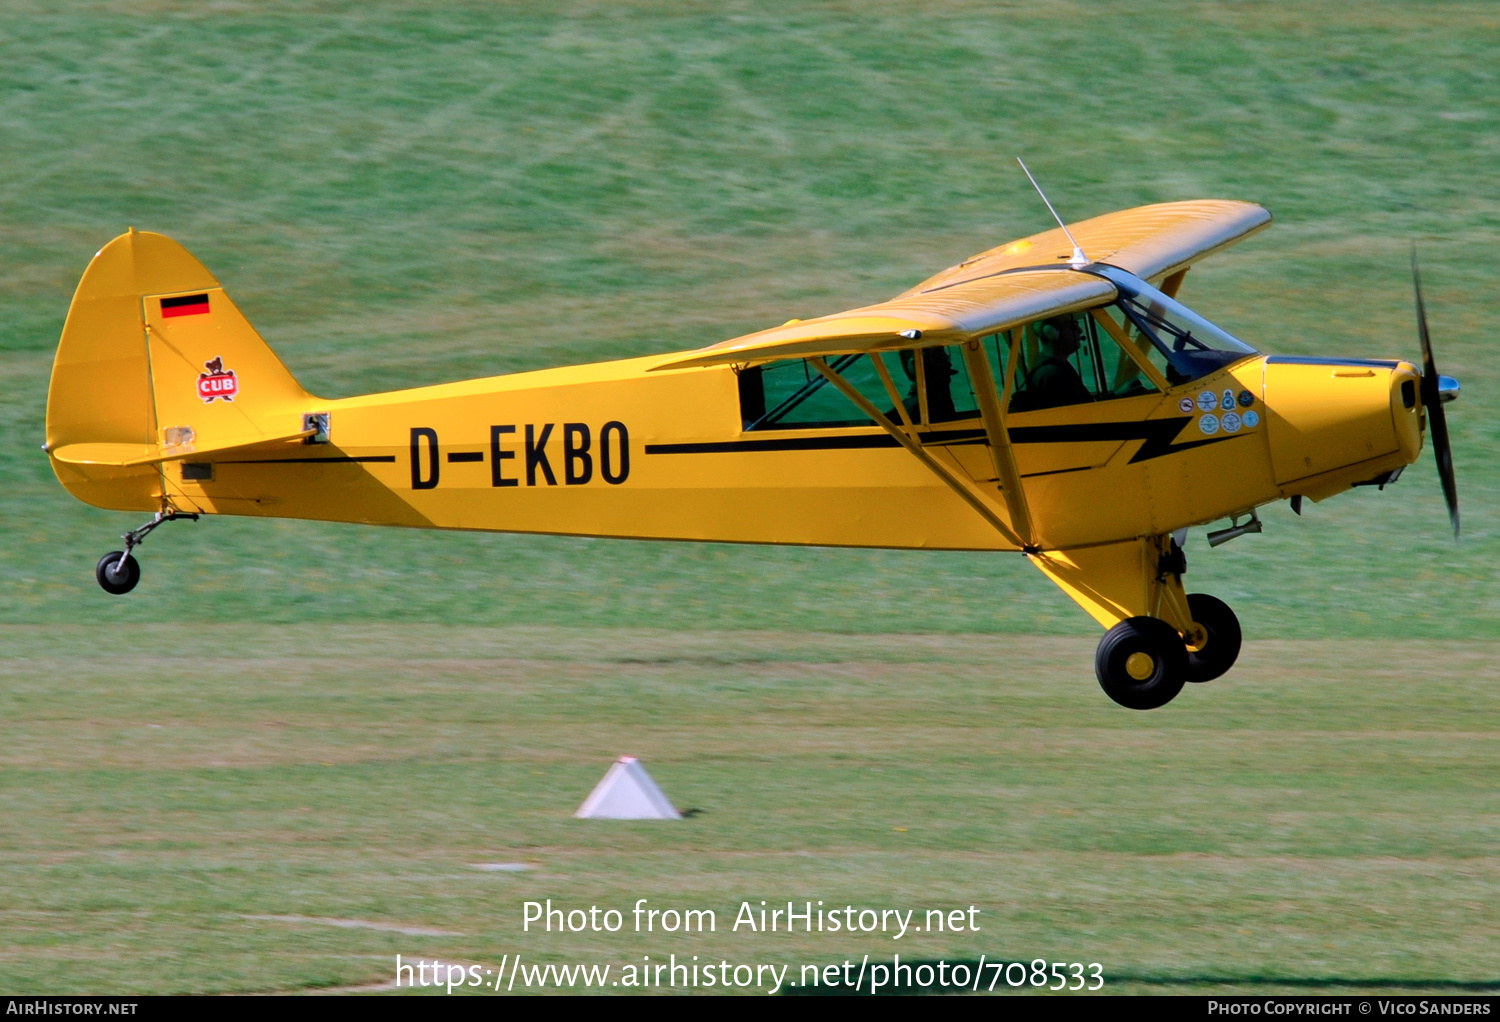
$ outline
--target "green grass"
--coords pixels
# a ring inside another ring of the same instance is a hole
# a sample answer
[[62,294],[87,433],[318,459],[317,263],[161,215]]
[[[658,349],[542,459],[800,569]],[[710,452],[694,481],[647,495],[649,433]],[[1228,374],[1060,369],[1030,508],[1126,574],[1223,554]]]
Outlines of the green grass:
[[[162,624],[120,636],[104,651],[89,628],[0,629],[0,708],[11,736],[0,753],[8,822],[0,866],[0,986],[10,990],[260,990],[389,982],[395,953],[499,966],[500,956],[622,964],[675,953],[741,962],[830,962],[853,956],[1095,960],[1128,989],[1256,990],[1385,981],[1407,990],[1500,979],[1500,816],[1493,786],[1500,718],[1491,693],[1496,643],[1305,641],[1251,644],[1231,679],[1186,691],[1167,713],[1139,714],[1114,707],[1085,680],[1092,642],[1074,638],[886,636],[406,626],[227,626],[190,632]],[[729,932],[740,901],[916,908],[980,907],[980,933],[883,938]],[[702,936],[521,933],[523,901],[627,909],[643,896],[654,906],[715,909],[720,928]],[[703,811],[679,823],[620,824],[569,817],[614,755],[638,754],[678,805]],[[340,918],[447,932],[423,936],[258,917]],[[473,863],[525,862],[525,873],[481,873]]]
[[[1483,3],[709,4],[9,4],[0,9],[0,197],[0,702],[0,989],[274,990],[379,981],[396,950],[490,960],[520,948],[514,914],[525,897],[619,902],[629,894],[725,907],[743,897],[820,897],[889,905],[983,902],[995,929],[922,954],[1087,955],[1152,991],[1181,979],[1480,981],[1496,977],[1494,748],[1500,604],[1500,441],[1497,284],[1500,10]],[[40,451],[50,359],[73,286],[93,251],[128,224],[173,235],[205,261],[308,388],[330,396],[675,349],[887,297],[946,264],[1049,223],[1011,157],[1019,152],[1070,219],[1144,202],[1210,196],[1263,202],[1278,224],[1190,273],[1183,299],[1266,351],[1379,356],[1416,352],[1406,247],[1418,240],[1440,367],[1465,386],[1450,411],[1466,537],[1452,544],[1429,455],[1394,487],[1266,516],[1266,533],[1213,551],[1193,537],[1188,584],[1231,602],[1254,643],[1233,675],[1149,716],[1116,711],[1087,677],[1094,625],[1019,558],[446,534],[224,519],[162,529],[144,547],[142,588],[120,600],[93,584],[92,564],[137,517],[83,508],[61,491]],[[708,810],[679,826],[596,828],[567,817],[613,755],[642,755],[678,801]],[[853,954],[857,945],[739,938],[704,944],[741,960]],[[465,934],[442,939],[246,919],[261,914],[389,919]],[[538,940],[523,949],[567,958],[635,953],[637,944]],[[533,860],[531,874],[481,874],[465,862]]]

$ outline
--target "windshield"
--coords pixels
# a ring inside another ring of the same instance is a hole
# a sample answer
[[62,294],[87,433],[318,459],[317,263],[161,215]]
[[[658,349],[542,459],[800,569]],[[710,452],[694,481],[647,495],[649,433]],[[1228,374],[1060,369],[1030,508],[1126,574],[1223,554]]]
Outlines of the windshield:
[[1258,354],[1255,350],[1138,278],[1115,267],[1099,265],[1091,269],[1115,284],[1120,291],[1119,307],[1134,326],[1136,334],[1150,341],[1168,361],[1166,376],[1173,385],[1197,379],[1249,355]]

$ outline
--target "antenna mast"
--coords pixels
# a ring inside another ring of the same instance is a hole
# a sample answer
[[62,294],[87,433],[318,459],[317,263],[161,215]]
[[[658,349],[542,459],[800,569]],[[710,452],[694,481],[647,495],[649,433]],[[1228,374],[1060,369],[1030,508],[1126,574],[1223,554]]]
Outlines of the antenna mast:
[[1091,263],[1070,232],[1021,158],[1017,156],[1017,161],[1057,223],[1073,246],[1073,252],[1067,264],[1074,269],[1078,269]]

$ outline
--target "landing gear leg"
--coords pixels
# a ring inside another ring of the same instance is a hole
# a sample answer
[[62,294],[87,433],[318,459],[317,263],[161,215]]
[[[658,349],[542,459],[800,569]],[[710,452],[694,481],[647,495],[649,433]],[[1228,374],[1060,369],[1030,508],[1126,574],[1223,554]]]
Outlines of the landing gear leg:
[[1197,648],[1188,650],[1188,668],[1186,680],[1190,682],[1206,682],[1221,676],[1230,669],[1236,660],[1241,648],[1242,634],[1237,618],[1229,606],[1219,599],[1206,594],[1188,594],[1187,599],[1194,623],[1202,627],[1206,634],[1206,640]]
[[136,587],[140,577],[140,566],[132,554],[133,549],[142,543],[147,535],[163,523],[183,519],[197,521],[200,515],[168,509],[157,512],[152,521],[121,536],[126,544],[125,550],[107,553],[96,565],[96,578],[100,586],[107,592],[114,595],[123,595]]
[[1128,708],[1142,710],[1158,708],[1171,701],[1182,690],[1188,674],[1188,653],[1185,643],[1175,628],[1158,618],[1138,616],[1122,621],[1109,630],[1099,644],[1096,654],[1096,675],[1105,693],[1116,702]]

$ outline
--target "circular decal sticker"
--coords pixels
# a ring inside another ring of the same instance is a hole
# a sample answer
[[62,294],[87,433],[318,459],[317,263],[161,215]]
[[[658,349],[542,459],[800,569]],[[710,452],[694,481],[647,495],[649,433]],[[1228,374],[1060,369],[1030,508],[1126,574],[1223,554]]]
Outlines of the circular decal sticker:
[[1217,433],[1220,427],[1220,423],[1218,417],[1212,414],[1204,414],[1199,421],[1199,427],[1202,433],[1209,435]]
[[1242,418],[1242,425],[1246,428],[1253,428],[1257,426],[1259,422],[1259,415],[1254,411],[1246,411]]
[[1242,424],[1242,420],[1240,415],[1232,411],[1227,413],[1222,417],[1221,422],[1223,430],[1227,433],[1234,433],[1238,432]]
[[1211,391],[1204,391],[1197,397],[1197,407],[1204,411],[1212,411],[1217,405],[1217,396]]
[[1249,390],[1241,390],[1238,396],[1238,402],[1241,407],[1248,407],[1254,403],[1254,396]]
[[1226,411],[1232,410],[1235,406],[1235,396],[1233,390],[1225,389],[1222,394],[1220,407]]
[[1190,397],[1183,397],[1179,403],[1180,411],[1184,413],[1191,413],[1195,407],[1195,401]]

